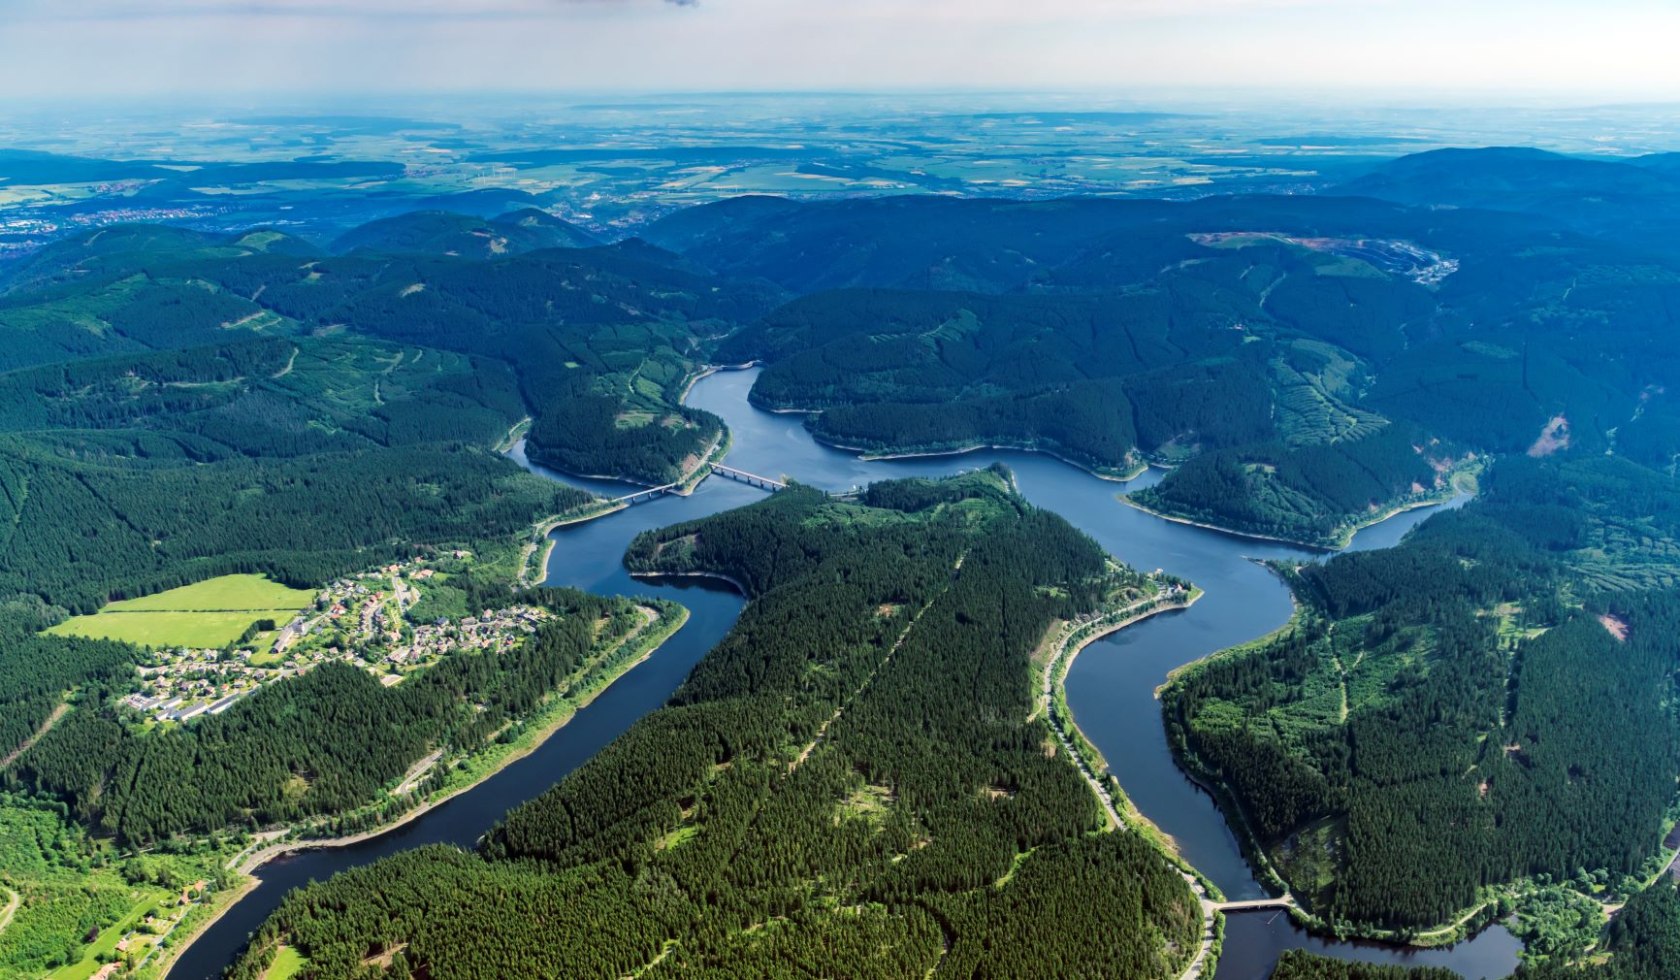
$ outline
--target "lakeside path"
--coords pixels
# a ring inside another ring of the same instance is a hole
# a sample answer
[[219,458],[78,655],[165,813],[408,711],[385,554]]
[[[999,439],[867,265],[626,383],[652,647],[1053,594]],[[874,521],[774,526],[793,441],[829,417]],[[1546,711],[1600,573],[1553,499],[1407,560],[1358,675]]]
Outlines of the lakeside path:
[[1109,831],[1141,832],[1155,844],[1189,886],[1201,910],[1202,926],[1198,949],[1177,980],[1201,980],[1216,959],[1223,937],[1219,919],[1225,912],[1267,909],[1293,910],[1299,907],[1292,895],[1269,899],[1226,901],[1211,884],[1179,857],[1171,838],[1147,820],[1122,794],[1119,800],[1097,774],[1105,765],[1096,749],[1081,732],[1065,702],[1065,678],[1080,652],[1099,640],[1155,615],[1189,608],[1205,594],[1196,588],[1180,598],[1164,600],[1154,596],[1088,620],[1066,624],[1052,642],[1044,663],[1039,700],[1032,717],[1047,711],[1056,737],[1104,810]]
[[[559,528],[590,522],[626,509],[632,504],[622,499],[597,498],[594,502],[583,505],[577,510],[543,519],[533,525],[531,538],[523,547],[519,556],[516,582],[523,587],[539,585],[546,580],[548,566],[557,543],[551,534]],[[687,470],[678,482],[668,485],[677,496],[690,496],[711,473],[711,467],[725,459],[731,444],[726,430],[713,441],[700,461]],[[617,477],[579,477],[585,479],[617,480],[621,482],[633,482]]]
[[510,451],[528,432],[534,421],[531,416],[527,416],[512,424],[506,434],[493,445],[493,451],[500,454],[504,454]]
[[[533,524],[531,540],[527,541],[520,554],[516,583],[522,587],[540,585],[547,575],[547,570],[556,542],[550,535],[559,528],[588,522],[626,509],[630,504],[603,500],[593,505],[585,505],[583,510],[566,515],[556,515]],[[533,560],[540,550],[541,557]]]
[[1119,801],[1097,774],[1104,764],[1096,749],[1082,733],[1065,703],[1065,680],[1072,665],[1082,651],[1094,643],[1140,621],[1164,613],[1189,608],[1205,594],[1199,588],[1174,599],[1148,598],[1083,622],[1066,623],[1050,644],[1041,675],[1039,701],[1031,717],[1047,713],[1058,742],[1104,810],[1109,832],[1122,831],[1139,832],[1152,841],[1189,886],[1201,910],[1202,926],[1199,949],[1179,975],[1179,980],[1200,980],[1223,940],[1219,917],[1227,910],[1296,907],[1293,898],[1229,902],[1178,855],[1170,837],[1147,820],[1123,795]]
[[950,449],[891,451],[873,451],[858,447],[848,446],[822,439],[813,434],[813,441],[837,450],[856,454],[861,461],[876,462],[956,456],[985,451],[1033,453],[1050,457],[1091,476],[1105,481],[1124,484],[1137,479],[1151,468],[1147,461],[1138,463],[1134,468],[1123,472],[1099,470],[1046,448],[1023,444],[989,443],[976,443]]

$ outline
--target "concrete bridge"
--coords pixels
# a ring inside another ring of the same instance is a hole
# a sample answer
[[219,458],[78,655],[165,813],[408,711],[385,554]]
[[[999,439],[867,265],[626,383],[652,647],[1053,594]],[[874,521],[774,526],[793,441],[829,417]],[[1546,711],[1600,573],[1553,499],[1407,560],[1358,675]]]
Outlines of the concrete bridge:
[[[718,463],[706,463],[701,465],[707,476],[716,475],[774,493],[787,489],[787,482]],[[664,494],[680,494],[685,481],[678,481],[659,486],[646,488],[611,499],[609,503],[631,505],[648,502]],[[856,500],[863,494],[863,487],[854,486],[845,490],[828,492],[829,498],[839,500]]]
[[666,493],[674,493],[682,485],[680,481],[657,487],[646,488],[617,498],[612,498],[611,503],[623,503],[629,505],[646,502]]
[[709,464],[711,473],[772,492],[776,492],[787,488],[786,482],[759,475],[718,463]]
[[1232,901],[1219,903],[1211,903],[1213,908],[1221,912],[1236,912],[1255,911],[1271,909],[1284,910],[1293,909],[1297,907],[1293,897],[1286,897],[1276,898]]
[[[717,463],[706,463],[701,466],[706,471],[703,476],[716,475],[741,482],[771,492],[781,491],[787,488],[786,482]],[[609,503],[631,505],[648,502],[665,494],[681,494],[685,481],[677,481],[660,486],[645,488],[611,499]]]

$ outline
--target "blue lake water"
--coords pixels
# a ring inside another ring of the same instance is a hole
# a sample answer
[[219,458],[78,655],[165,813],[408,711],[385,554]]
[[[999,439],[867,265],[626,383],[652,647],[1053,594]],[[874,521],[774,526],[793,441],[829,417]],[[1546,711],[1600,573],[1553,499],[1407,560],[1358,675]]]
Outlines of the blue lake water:
[[[1003,462],[1014,471],[1021,492],[1033,503],[1062,515],[1123,561],[1145,571],[1159,568],[1190,580],[1207,591],[1193,608],[1148,619],[1085,649],[1066,681],[1070,707],[1142,813],[1175,839],[1182,853],[1233,899],[1264,895],[1213,800],[1179,771],[1168,748],[1155,691],[1173,668],[1272,631],[1287,622],[1292,608],[1288,589],[1255,559],[1317,557],[1310,551],[1165,521],[1124,505],[1116,495],[1154,483],[1161,475],[1152,471],[1126,485],[1103,480],[1045,455],[992,450],[949,456],[870,461],[815,443],[797,416],[756,411],[746,400],[757,370],[716,373],[695,384],[687,403],[722,416],[732,432],[731,467],[835,490],[903,476],[938,476]],[[402,828],[352,847],[308,852],[271,862],[258,871],[263,882],[186,951],[170,977],[193,980],[218,976],[288,889],[420,844],[446,842],[469,847],[508,809],[540,793],[669,696],[691,668],[731,627],[743,604],[735,593],[709,585],[654,583],[632,579],[622,570],[622,554],[635,533],[762,500],[763,490],[713,477],[688,498],[663,497],[596,521],[557,530],[546,582],[606,594],[657,596],[681,602],[694,614],[688,624],[651,658],[618,681],[533,754]],[[1284,915],[1257,911],[1228,916],[1219,980],[1262,980],[1285,948],[1304,948],[1353,960],[1448,967],[1473,980],[1506,976],[1517,966],[1518,940],[1498,925],[1453,948],[1416,950],[1371,943],[1342,943],[1310,936]],[[1406,512],[1358,533],[1353,549],[1389,547],[1433,511]],[[532,467],[534,471],[610,496],[625,493],[624,484],[573,479]]]

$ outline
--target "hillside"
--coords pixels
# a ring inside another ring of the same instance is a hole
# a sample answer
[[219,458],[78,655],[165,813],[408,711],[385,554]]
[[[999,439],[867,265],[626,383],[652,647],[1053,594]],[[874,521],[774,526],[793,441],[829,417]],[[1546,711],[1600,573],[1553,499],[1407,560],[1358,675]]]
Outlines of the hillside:
[[986,472],[946,481],[876,484],[861,504],[837,503],[798,487],[753,506],[641,536],[626,559],[634,570],[725,574],[745,584],[751,599],[736,628],[696,668],[674,697],[545,795],[511,812],[475,854],[441,847],[411,852],[294,893],[256,937],[232,976],[259,977],[284,947],[324,977],[349,975],[372,948],[417,976],[468,977],[493,960],[506,975],[781,976],[794,972],[892,978],[948,969],[960,975],[1177,977],[1197,946],[1202,912],[1178,871],[1136,834],[1101,829],[1099,804],[1034,707],[1031,653],[1051,624],[1154,589],[1152,580],[1107,563],[1095,545],[1052,514],[1033,510],[1007,488],[1005,474]]
[[[562,241],[583,240],[565,223],[526,210],[489,223],[459,215],[429,213],[385,221],[351,234],[364,243],[419,249],[414,254],[325,256],[270,231],[227,236],[148,226],[127,226],[67,238],[12,267],[0,303],[0,334],[10,334],[0,369],[226,343],[231,334],[279,338],[342,331],[467,355],[481,360],[480,370],[513,371],[522,407],[503,403],[512,420],[532,415],[531,458],[563,470],[664,483],[693,465],[719,437],[717,422],[677,406],[674,394],[700,363],[702,345],[767,310],[781,297],[772,286],[726,284],[666,253],[639,244],[583,249],[554,247]],[[458,232],[482,245],[482,227],[508,238],[510,255],[493,260],[446,254],[449,236]]]
[[1338,193],[1374,197],[1407,204],[1531,213],[1612,242],[1634,242],[1674,255],[1675,243],[1666,231],[1680,212],[1680,177],[1661,159],[1590,159],[1515,147],[1470,150],[1447,149],[1406,156],[1339,186]]
[[[1326,546],[1340,545],[1355,526],[1398,507],[1447,494],[1450,473],[1476,455],[1537,452],[1554,442],[1589,451],[1615,447],[1639,460],[1667,467],[1680,451],[1668,377],[1678,368],[1674,311],[1680,308],[1680,262],[1537,223],[1535,216],[1404,207],[1355,198],[1249,198],[1196,201],[1067,201],[1044,204],[919,198],[802,204],[755,199],[697,209],[654,226],[651,239],[732,274],[765,276],[809,292],[723,342],[718,360],[767,364],[751,396],[762,407],[812,412],[807,425],[823,441],[873,454],[949,451],[990,444],[1047,450],[1102,474],[1132,474],[1146,461],[1177,467],[1161,484],[1134,497],[1150,510],[1244,532]],[[1462,159],[1466,184],[1507,156],[1493,151],[1417,161],[1409,166],[1442,168]],[[1635,354],[1626,359],[1605,358],[1606,344]]]
[[1202,663],[1180,674],[1162,695],[1170,738],[1186,767],[1221,786],[1235,826],[1247,829],[1267,868],[1321,921],[1398,929],[1404,937],[1479,910],[1478,920],[1556,880],[1608,899],[1637,891],[1659,868],[1680,757],[1674,714],[1677,656],[1672,637],[1680,609],[1675,488],[1671,479],[1626,462],[1591,456],[1565,461],[1514,459],[1496,462],[1475,503],[1431,519],[1394,549],[1349,555],[1288,570],[1301,610],[1286,631]]
[[[299,694],[290,661],[260,664],[278,622],[210,655],[205,676],[184,682],[205,701],[251,693],[232,676],[275,681],[202,727],[232,768],[212,771],[195,736],[141,737],[150,722],[125,697],[156,706],[156,678],[203,629],[169,629],[195,615],[222,624],[215,609],[155,615],[140,633],[155,650],[81,638],[69,615],[225,575],[261,573],[313,597],[329,583],[389,563],[458,553],[469,557],[450,582],[426,581],[427,623],[491,607],[533,525],[590,504],[589,494],[528,474],[496,450],[530,417],[530,456],[583,472],[614,472],[658,483],[690,467],[722,433],[717,420],[674,403],[706,339],[771,306],[774,289],[732,290],[653,248],[552,249],[492,262],[455,256],[328,257],[278,233],[211,234],[150,226],[127,226],[71,236],[12,267],[0,313],[11,361],[0,375],[0,626],[10,654],[0,675],[2,786],[58,800],[86,827],[132,846],[250,824],[342,815],[362,806],[438,742],[466,754],[486,745],[488,714],[467,725],[453,713],[466,695],[509,725],[524,719],[580,653],[577,636],[533,648],[531,659],[501,672],[448,664],[393,694],[355,671],[317,670]],[[350,732],[331,744],[314,725],[350,703],[407,715],[403,734]],[[513,218],[545,235],[565,231],[528,215]],[[367,773],[343,769],[343,758],[375,757]],[[135,773],[171,771],[162,782]]]
[[552,248],[586,248],[601,244],[592,234],[538,209],[528,208],[486,220],[471,215],[441,211],[416,211],[378,220],[347,232],[332,243],[334,253],[366,252],[370,253],[444,255],[475,259],[486,259]]

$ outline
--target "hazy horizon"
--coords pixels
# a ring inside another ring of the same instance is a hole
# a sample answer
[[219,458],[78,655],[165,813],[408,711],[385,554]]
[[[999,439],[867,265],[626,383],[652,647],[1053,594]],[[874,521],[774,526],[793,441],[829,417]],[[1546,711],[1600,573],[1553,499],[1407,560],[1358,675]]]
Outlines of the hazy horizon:
[[1595,105],[1680,102],[1680,63],[1671,57],[1668,40],[1680,34],[1680,8],[1654,0],[1449,2],[1440,0],[1043,0],[1029,6],[998,0],[851,0],[841,5],[802,0],[267,0],[230,3],[217,0],[15,0],[0,38],[0,92],[18,101],[267,98],[550,94],[776,92],[1099,94],[1161,100],[1312,99],[1328,104]]

